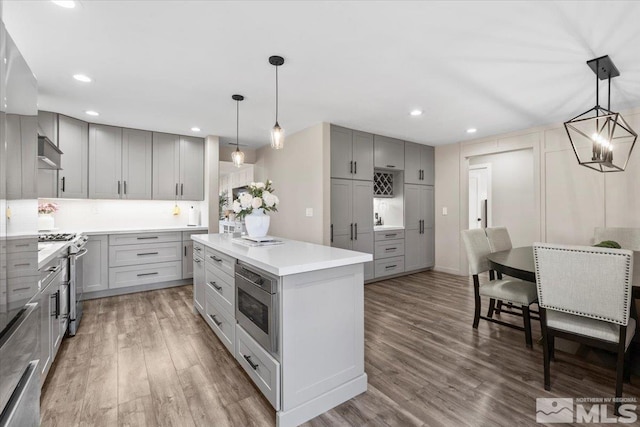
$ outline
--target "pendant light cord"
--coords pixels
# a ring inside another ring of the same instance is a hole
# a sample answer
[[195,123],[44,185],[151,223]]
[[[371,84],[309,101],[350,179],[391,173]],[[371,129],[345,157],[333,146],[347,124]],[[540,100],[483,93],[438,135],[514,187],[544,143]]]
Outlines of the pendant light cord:
[[239,150],[239,100],[236,101],[237,105],[237,119],[236,140],[237,150]]
[[279,91],[278,82],[278,66],[275,67],[276,71],[276,109],[275,107],[276,113],[276,124],[278,121],[278,95]]

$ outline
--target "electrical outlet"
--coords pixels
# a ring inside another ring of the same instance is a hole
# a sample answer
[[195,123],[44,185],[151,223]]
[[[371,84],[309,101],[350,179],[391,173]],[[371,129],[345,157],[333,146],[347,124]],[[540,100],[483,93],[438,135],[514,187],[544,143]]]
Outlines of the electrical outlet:
[[306,217],[313,217],[313,208],[306,208]]
[[443,207],[442,210],[442,215],[444,216],[448,215],[448,211],[447,207]]

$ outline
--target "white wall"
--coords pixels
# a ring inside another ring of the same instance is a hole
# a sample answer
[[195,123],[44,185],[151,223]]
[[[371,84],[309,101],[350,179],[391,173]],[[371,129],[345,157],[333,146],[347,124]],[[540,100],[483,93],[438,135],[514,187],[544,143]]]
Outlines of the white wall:
[[470,157],[469,165],[491,164],[491,202],[492,221],[491,226],[504,226],[508,228],[514,247],[531,245],[537,239],[537,231],[535,225],[530,219],[537,216],[535,198],[533,149],[526,149],[501,153]]
[[[256,181],[272,180],[275,193],[281,201],[277,212],[270,212],[271,222],[269,234],[286,238],[320,244],[328,244],[329,236],[330,181],[329,136],[329,124],[321,123],[286,137],[284,149],[275,151],[268,145],[257,150],[254,172]],[[312,208],[313,217],[306,217],[306,208]]]
[[[530,219],[533,229],[534,240],[570,244],[592,244],[594,227],[640,227],[640,150],[636,148],[632,154],[626,172],[602,174],[578,165],[562,123],[553,125],[436,147],[435,153],[436,269],[457,274],[467,275],[466,258],[460,244],[460,231],[468,227],[468,166],[470,158],[525,149],[531,150],[533,159],[534,210]],[[629,125],[636,131],[640,130],[640,109],[622,112]],[[449,215],[443,217],[442,210],[446,206]]]

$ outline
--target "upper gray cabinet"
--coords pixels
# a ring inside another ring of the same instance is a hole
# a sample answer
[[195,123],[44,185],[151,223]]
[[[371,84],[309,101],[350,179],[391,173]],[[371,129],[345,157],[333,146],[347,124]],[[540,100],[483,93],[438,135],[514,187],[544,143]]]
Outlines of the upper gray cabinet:
[[373,181],[373,135],[367,133],[344,128],[335,125],[331,125],[330,143],[331,159],[331,178],[338,178]]
[[405,142],[405,183],[429,185],[434,185],[434,147],[410,142]]
[[58,145],[63,154],[61,157],[61,169],[58,174],[59,178],[59,189],[58,196],[62,198],[88,198],[88,165],[89,161],[88,150],[89,145],[88,140],[89,133],[88,128],[88,123],[76,119],[61,115],[59,115],[58,122]]
[[[37,185],[38,197],[43,198],[54,198],[58,197],[58,171],[50,169],[38,169],[37,174]],[[57,147],[58,143],[58,114],[56,113],[44,111],[38,111],[37,124],[38,134],[49,138]]]
[[58,145],[58,117],[57,113],[50,112],[46,111],[38,111],[38,134],[42,136],[46,136],[50,140],[56,145]]
[[7,175],[6,190],[8,199],[34,199],[38,197],[37,190],[37,120],[36,116],[30,116],[14,114],[6,114],[6,121],[7,163]]
[[21,131],[20,120],[20,116],[16,114],[6,114],[6,150],[7,156],[6,165],[7,169],[6,180],[7,199],[11,200],[16,200],[21,199],[22,189],[21,177],[22,171]]
[[405,164],[404,141],[392,138],[376,135],[374,137],[374,164],[375,168],[399,170],[404,170]]
[[204,200],[204,140],[200,138],[189,137],[153,132],[153,199],[162,200]]
[[151,177],[152,143],[151,132],[142,131],[109,126],[91,124],[89,134],[89,197],[97,199],[151,199]]

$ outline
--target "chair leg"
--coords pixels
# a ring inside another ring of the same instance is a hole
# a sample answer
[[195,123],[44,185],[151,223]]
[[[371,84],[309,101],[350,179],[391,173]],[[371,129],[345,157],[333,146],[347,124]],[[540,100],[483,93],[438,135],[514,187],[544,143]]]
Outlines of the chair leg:
[[547,338],[549,338],[549,356],[551,361],[555,361],[555,337],[552,335],[551,335]]
[[487,314],[487,317],[492,318],[495,310],[495,304],[496,300],[493,298],[491,298]]
[[481,300],[479,292],[479,280],[478,275],[473,275],[474,286],[475,306],[475,310],[473,326],[474,329],[477,329],[479,322],[480,318],[481,306]]
[[619,415],[619,408],[621,404],[618,400],[622,397],[625,365],[626,335],[626,326],[620,326],[620,330],[618,348],[617,356],[616,375],[616,392],[615,396],[617,400],[615,404],[615,416]]
[[532,343],[531,322],[529,308],[530,307],[522,305],[522,309],[524,325],[525,339],[527,348],[532,348]]
[[496,314],[500,314],[502,308],[503,302],[500,300],[497,301],[497,306],[495,310],[494,310]]
[[625,353],[624,364],[624,382],[630,385],[631,381],[630,357],[631,352],[629,348]]
[[540,314],[542,335],[543,349],[543,358],[544,380],[544,386],[545,390],[550,391],[550,364],[549,341],[549,334],[547,329],[545,308],[540,308]]

